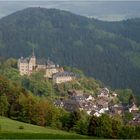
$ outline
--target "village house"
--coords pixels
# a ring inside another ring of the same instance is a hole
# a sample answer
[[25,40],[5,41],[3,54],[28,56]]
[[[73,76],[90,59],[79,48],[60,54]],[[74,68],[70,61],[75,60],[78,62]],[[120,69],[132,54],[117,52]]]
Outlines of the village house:
[[87,93],[83,92],[85,91],[79,90],[68,90],[69,99],[70,98],[75,100],[79,100],[80,102],[80,100],[87,101],[93,101],[94,99],[94,98],[91,94]]
[[132,125],[139,126],[140,124],[140,116],[139,116],[135,118],[132,118],[134,119],[130,121],[129,120],[128,125]]
[[76,90],[74,89],[72,90],[73,89],[67,91],[69,96],[71,97],[74,96],[83,95],[83,90]]
[[139,111],[139,109],[134,102],[129,108],[129,111],[130,113]]
[[76,101],[71,99],[68,99],[63,101],[64,106],[64,110],[65,109],[70,112],[73,112],[79,109],[79,106]]
[[109,104],[108,105],[108,100],[103,99],[105,98],[101,98],[96,101],[96,105],[98,108],[99,113],[106,113],[104,112],[109,110],[108,106]]
[[98,93],[98,97],[102,97],[107,98],[109,97],[109,89],[108,88],[105,88],[101,89]]
[[87,93],[84,93],[83,96],[84,96],[86,101],[93,101],[94,99],[95,98],[91,95]]
[[113,97],[117,97],[119,95],[115,92],[113,92],[112,95]]
[[124,107],[120,104],[116,104],[114,105],[110,107],[109,106],[110,114],[111,115],[122,115],[124,111]]
[[64,107],[64,103],[63,100],[59,99],[57,100],[55,100],[54,103],[55,106],[62,108]]
[[103,114],[101,114],[97,111],[93,110],[90,114],[91,115],[93,115],[97,117],[99,117]]

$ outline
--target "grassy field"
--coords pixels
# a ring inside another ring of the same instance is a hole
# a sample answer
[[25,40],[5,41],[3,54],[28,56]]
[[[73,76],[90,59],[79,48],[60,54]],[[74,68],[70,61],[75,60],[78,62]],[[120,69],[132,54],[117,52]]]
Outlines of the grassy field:
[[[27,139],[25,138],[30,139],[87,139],[90,137],[80,135],[73,133],[69,133],[64,131],[52,129],[47,127],[46,128],[38,126],[25,123],[24,123],[17,121],[2,117],[0,117],[0,124],[1,128],[0,133],[0,139]],[[23,129],[19,129],[22,125]]]

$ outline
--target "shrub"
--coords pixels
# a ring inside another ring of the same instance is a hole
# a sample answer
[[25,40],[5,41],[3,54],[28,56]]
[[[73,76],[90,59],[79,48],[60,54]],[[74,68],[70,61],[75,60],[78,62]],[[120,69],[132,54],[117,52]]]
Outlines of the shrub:
[[24,126],[20,125],[22,126],[19,126],[19,129],[24,129]]

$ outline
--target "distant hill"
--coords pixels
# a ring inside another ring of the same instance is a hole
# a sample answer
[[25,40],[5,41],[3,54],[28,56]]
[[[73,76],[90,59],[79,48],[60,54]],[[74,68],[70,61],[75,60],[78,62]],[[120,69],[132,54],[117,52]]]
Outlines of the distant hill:
[[55,9],[35,8],[29,8],[19,11],[1,19],[0,22],[0,55],[2,58],[13,57],[17,58],[21,56],[26,56],[30,55],[33,47],[35,48],[35,52],[38,57],[49,58],[58,63],[62,65],[67,65],[81,69],[89,76],[93,76],[98,79],[102,81],[107,85],[111,86],[115,88],[132,88],[136,94],[140,94],[140,89],[139,85],[140,81],[140,41],[139,37],[140,33],[139,26],[139,19],[135,19],[119,22],[103,22],[95,19],[91,19],[64,11]]

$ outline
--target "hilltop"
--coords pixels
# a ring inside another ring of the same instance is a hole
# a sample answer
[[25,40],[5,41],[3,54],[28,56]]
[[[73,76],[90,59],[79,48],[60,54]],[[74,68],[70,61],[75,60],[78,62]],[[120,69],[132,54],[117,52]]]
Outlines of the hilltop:
[[[100,80],[104,83],[114,88],[131,88],[137,94],[139,94],[140,90],[139,84],[140,82],[139,74],[140,76],[140,62],[139,64],[140,56],[140,44],[138,36],[139,36],[139,19],[132,19],[127,21],[117,22],[104,22],[94,19],[90,19],[83,16],[76,15],[69,12],[64,11],[55,9],[35,8],[28,8],[23,10],[22,10],[5,17],[0,20],[0,56],[3,58],[13,57],[18,58],[21,56],[28,56],[33,48],[34,47],[38,57],[48,58],[49,57],[55,62],[59,63],[61,65],[67,65],[72,67],[76,67],[82,70],[86,75],[94,77]],[[124,32],[127,30],[129,32]]]

